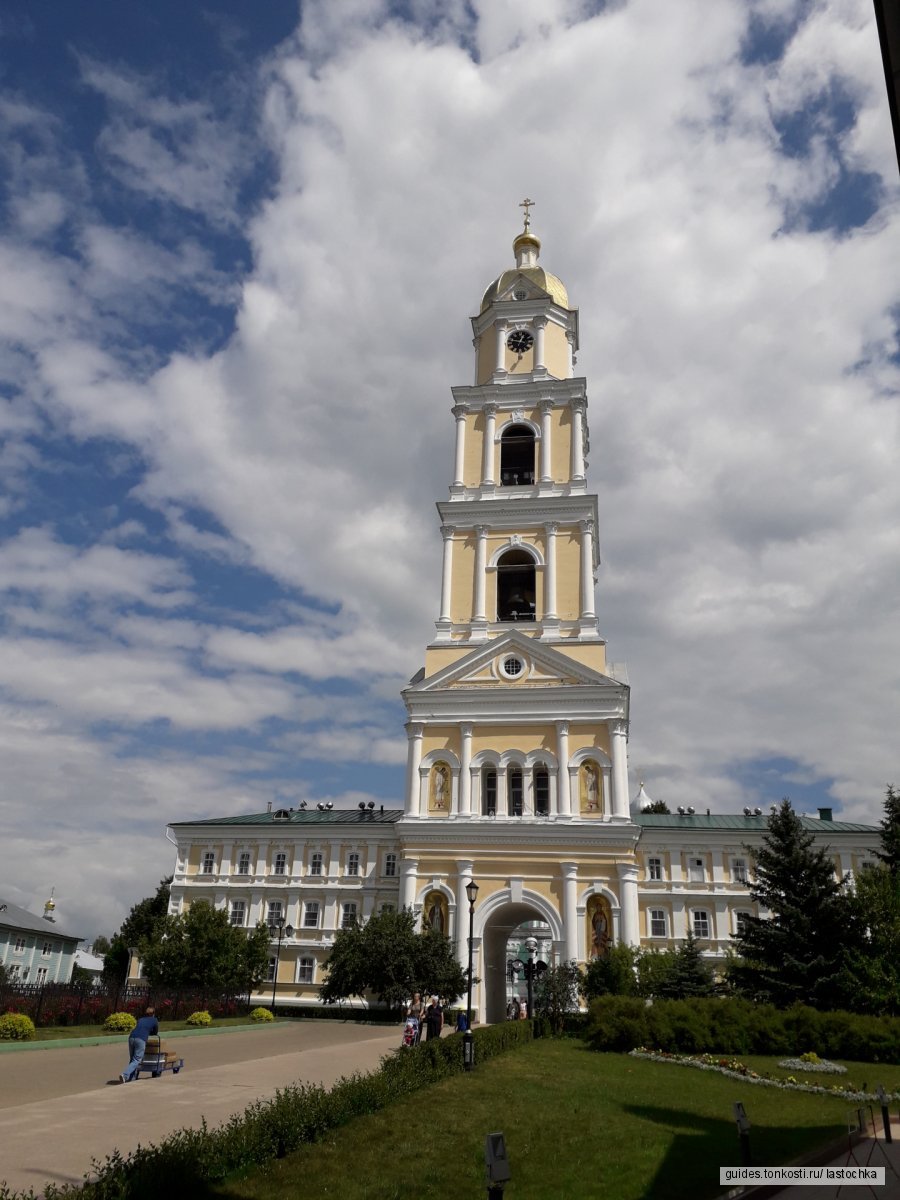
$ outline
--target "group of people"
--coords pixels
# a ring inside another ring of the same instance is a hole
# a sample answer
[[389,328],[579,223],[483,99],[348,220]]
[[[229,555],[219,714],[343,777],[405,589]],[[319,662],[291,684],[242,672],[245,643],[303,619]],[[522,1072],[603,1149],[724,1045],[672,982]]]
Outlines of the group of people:
[[435,1037],[440,1037],[444,1022],[443,1008],[437,995],[432,996],[426,1007],[420,994],[416,992],[407,1010],[407,1022],[416,1021],[415,1043]]
[[512,996],[507,1006],[507,1010],[506,1014],[508,1020],[528,1019],[528,1007],[526,998],[522,997]]

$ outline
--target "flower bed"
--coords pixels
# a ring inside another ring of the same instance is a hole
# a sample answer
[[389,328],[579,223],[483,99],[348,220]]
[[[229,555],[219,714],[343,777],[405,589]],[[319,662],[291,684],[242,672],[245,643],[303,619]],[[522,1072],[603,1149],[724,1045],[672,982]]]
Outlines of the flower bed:
[[[799,1082],[791,1075],[786,1079],[780,1079],[765,1073],[756,1072],[735,1058],[723,1057],[708,1054],[688,1055],[638,1047],[630,1052],[631,1056],[657,1062],[670,1063],[710,1071],[755,1084],[816,1094],[831,1095],[853,1101],[874,1101],[880,1099],[876,1094],[862,1091],[848,1081],[844,1084],[819,1085]],[[888,1101],[900,1100],[900,1091],[886,1094]],[[799,1069],[809,1070],[809,1063],[796,1059],[791,1061],[800,1064]]]
[[842,1066],[820,1058],[814,1054],[809,1053],[796,1058],[789,1058],[779,1061],[778,1066],[783,1069],[828,1074],[842,1075],[846,1074],[846,1068]]

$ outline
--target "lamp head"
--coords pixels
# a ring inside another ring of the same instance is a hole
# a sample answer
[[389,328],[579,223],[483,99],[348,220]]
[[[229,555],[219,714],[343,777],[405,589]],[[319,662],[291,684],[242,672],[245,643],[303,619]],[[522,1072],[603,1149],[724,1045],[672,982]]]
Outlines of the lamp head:
[[479,889],[478,885],[474,880],[470,880],[465,889],[469,904],[474,906],[476,901]]

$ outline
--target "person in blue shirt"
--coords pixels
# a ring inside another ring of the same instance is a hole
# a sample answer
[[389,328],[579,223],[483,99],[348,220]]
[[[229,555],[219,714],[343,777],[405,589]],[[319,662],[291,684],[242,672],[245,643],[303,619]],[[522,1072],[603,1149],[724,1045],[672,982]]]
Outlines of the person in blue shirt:
[[159,1031],[159,1026],[153,1006],[146,1008],[145,1015],[138,1020],[128,1039],[130,1061],[124,1072],[120,1076],[120,1082],[125,1083],[131,1080],[137,1072],[143,1058],[148,1038],[157,1035]]

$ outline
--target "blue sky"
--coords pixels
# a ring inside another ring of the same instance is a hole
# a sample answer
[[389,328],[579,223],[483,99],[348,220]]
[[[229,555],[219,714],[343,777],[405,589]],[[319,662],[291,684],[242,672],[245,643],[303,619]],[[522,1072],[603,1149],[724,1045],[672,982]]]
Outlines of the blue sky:
[[487,283],[509,264],[521,197],[532,194],[545,265],[564,279],[582,318],[578,369],[589,378],[591,475],[601,506],[598,612],[613,660],[628,661],[633,688],[631,774],[655,797],[723,812],[788,796],[873,821],[896,767],[900,481],[898,463],[898,187],[874,23],[868,0],[735,0],[590,4],[576,0],[347,2],[188,5],[7,0],[0,15],[0,437],[1,739],[0,892],[35,910],[55,886],[62,925],[85,936],[111,930],[172,865],[165,823],[311,799],[400,803],[405,746],[400,688],[419,667],[438,609],[440,539],[433,501],[446,495],[452,463],[451,385],[471,379],[470,317]]

